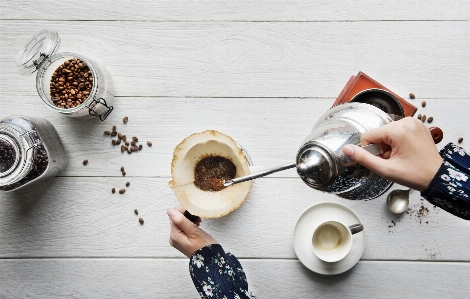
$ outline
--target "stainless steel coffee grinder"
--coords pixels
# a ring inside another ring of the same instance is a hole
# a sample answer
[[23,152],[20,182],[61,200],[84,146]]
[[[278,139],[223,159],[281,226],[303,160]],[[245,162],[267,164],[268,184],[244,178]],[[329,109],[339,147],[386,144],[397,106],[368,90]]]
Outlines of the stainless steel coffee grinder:
[[[407,116],[413,116],[417,108],[393,93],[363,73],[359,73],[358,76],[352,77],[334,104],[315,124],[311,132],[305,139],[299,149],[294,163],[290,163],[276,168],[227,181],[225,183],[225,187],[230,185],[264,176],[274,172],[296,167],[299,175],[308,186],[314,189],[334,194],[346,199],[357,200],[364,200],[376,198],[383,194],[392,186],[393,182],[385,179],[364,167],[350,160],[342,151],[343,146],[347,144],[361,145],[361,134]],[[442,140],[442,131],[436,127],[432,127],[431,133],[436,143]],[[365,145],[365,149],[376,155],[381,154],[379,145]]]

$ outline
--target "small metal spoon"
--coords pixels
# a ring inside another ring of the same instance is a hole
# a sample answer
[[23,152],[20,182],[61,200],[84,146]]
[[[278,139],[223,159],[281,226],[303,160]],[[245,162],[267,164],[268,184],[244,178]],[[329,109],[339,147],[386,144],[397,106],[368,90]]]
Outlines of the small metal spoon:
[[285,170],[296,167],[296,163],[294,162],[286,164],[267,170],[248,175],[230,180],[228,180],[224,181],[224,186],[226,187],[243,182],[266,176],[273,173]]
[[387,197],[387,205],[390,211],[397,214],[401,214],[401,213],[405,212],[409,205],[409,196],[410,192],[414,189],[402,190],[397,189],[390,192]]

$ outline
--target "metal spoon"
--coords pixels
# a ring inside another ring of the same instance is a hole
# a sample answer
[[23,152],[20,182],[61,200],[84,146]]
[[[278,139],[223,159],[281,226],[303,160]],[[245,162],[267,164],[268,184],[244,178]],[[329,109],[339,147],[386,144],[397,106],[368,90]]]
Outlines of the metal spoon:
[[410,192],[414,189],[402,190],[396,189],[389,193],[387,197],[387,205],[390,211],[394,213],[399,214],[403,213],[408,208],[409,204],[409,196]]

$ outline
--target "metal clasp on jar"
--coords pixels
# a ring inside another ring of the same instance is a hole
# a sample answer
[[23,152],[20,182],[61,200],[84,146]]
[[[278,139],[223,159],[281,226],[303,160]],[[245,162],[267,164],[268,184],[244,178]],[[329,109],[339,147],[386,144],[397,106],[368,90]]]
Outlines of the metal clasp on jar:
[[[113,110],[113,106],[108,106],[105,99],[103,98],[96,99],[94,98],[92,102],[86,106],[89,110],[89,114],[93,116],[98,116],[102,122],[103,121],[104,121]],[[100,104],[107,108],[106,112],[105,112],[101,114],[96,111],[95,111],[94,107],[95,108],[97,104]]]

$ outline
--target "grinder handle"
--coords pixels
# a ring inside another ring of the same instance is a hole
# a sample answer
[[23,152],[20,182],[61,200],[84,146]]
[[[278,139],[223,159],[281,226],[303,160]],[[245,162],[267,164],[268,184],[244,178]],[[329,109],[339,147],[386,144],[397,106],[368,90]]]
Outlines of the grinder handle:
[[442,142],[443,136],[443,131],[438,127],[429,127],[429,130],[433,139],[435,144],[438,144],[441,140]]

